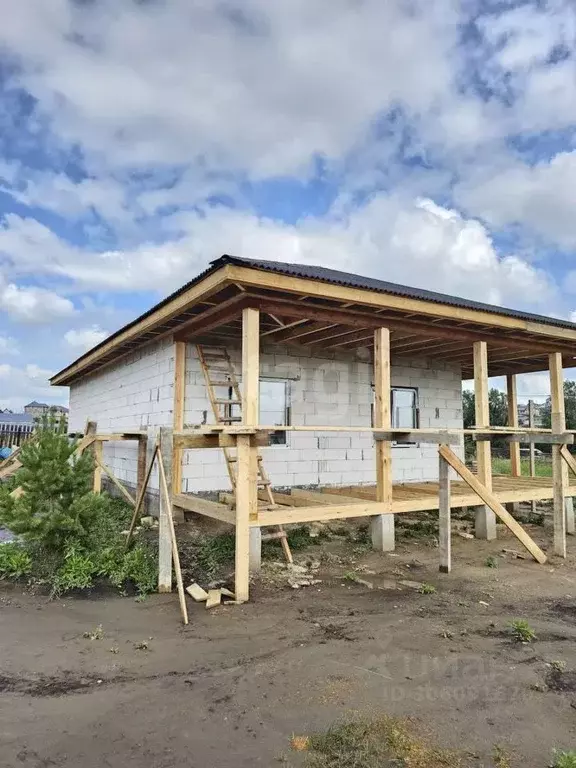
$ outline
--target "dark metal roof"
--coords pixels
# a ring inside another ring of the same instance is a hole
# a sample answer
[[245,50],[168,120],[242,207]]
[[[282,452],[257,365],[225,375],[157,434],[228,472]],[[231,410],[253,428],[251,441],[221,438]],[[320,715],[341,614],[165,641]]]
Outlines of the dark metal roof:
[[247,267],[278,274],[305,278],[336,285],[351,287],[458,307],[484,311],[529,321],[534,321],[554,326],[568,328],[576,330],[576,323],[541,315],[519,311],[418,288],[415,288],[319,266],[273,261],[260,260],[224,255],[209,263],[209,267],[161,301],[139,316],[113,333],[53,376],[51,380],[64,374],[68,369],[153,313],[171,302],[196,284],[227,264]]
[[228,256],[224,256],[211,264],[220,266],[225,263],[237,264],[288,276],[300,277],[342,286],[351,287],[458,307],[484,311],[530,321],[535,321],[555,326],[576,329],[576,324],[569,321],[507,308],[419,288],[415,288],[319,266],[259,260]]
[[34,425],[34,418],[32,415],[25,413],[12,413],[0,412],[0,426],[5,425],[13,424],[18,425]]

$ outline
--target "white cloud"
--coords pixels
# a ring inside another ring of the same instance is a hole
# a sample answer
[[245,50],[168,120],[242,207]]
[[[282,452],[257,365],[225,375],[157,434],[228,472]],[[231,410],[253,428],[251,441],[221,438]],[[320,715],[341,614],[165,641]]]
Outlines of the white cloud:
[[19,351],[17,343],[15,339],[11,337],[0,334],[0,356],[5,355],[18,355]]
[[74,306],[71,301],[49,290],[32,286],[20,286],[14,283],[4,283],[0,282],[0,312],[4,312],[14,319],[23,323],[42,323],[52,319],[69,316],[74,313]]
[[91,327],[79,329],[71,329],[64,334],[65,341],[72,347],[83,351],[91,348],[105,339],[109,333],[95,325]]
[[[208,261],[226,252],[248,257],[328,265],[340,269],[406,283],[502,305],[538,308],[544,312],[561,312],[557,305],[558,291],[552,279],[518,255],[498,256],[488,231],[479,221],[462,217],[458,212],[444,208],[427,199],[414,202],[394,195],[378,194],[361,209],[355,209],[346,216],[310,217],[293,226],[261,218],[250,213],[221,207],[175,215],[165,223],[183,234],[178,239],[159,244],[142,245],[133,250],[102,252],[87,260],[82,252],[67,245],[37,222],[10,217],[8,226],[0,235],[0,249],[7,250],[9,242],[13,261],[23,267],[23,260],[29,259],[28,269],[74,280],[78,288],[104,288],[117,291],[154,290],[165,292],[175,289],[206,266]],[[31,254],[42,253],[42,261],[33,264]]]
[[35,364],[27,364],[24,368],[24,372],[29,379],[36,380],[41,380],[46,381],[54,375],[54,371],[47,369],[41,367]]
[[531,166],[519,162],[511,163],[498,170],[490,169],[474,173],[466,181],[459,184],[455,190],[456,199],[469,211],[495,226],[520,225],[552,243],[568,249],[576,249],[576,218],[574,214],[576,207],[576,151],[558,153],[549,161],[543,161]]
[[363,134],[373,119],[386,109],[399,103],[415,116],[429,110],[447,95],[452,78],[450,57],[457,40],[459,18],[454,0],[399,2],[327,0],[312,5],[304,0],[273,4],[258,0],[220,4],[191,3],[186,0],[135,4],[128,0],[77,6],[64,2],[53,3],[48,11],[42,0],[22,0],[2,22],[0,42],[17,56],[23,68],[16,80],[38,100],[40,112],[52,119],[60,135],[121,165],[181,162],[202,156],[212,167],[242,167],[257,175],[298,172],[307,166],[314,152],[337,158]]
[[512,108],[508,110],[510,131],[526,132],[564,128],[573,125],[576,111],[576,90],[574,86],[576,39],[576,19],[572,0],[543,0],[538,3],[527,2],[507,11],[481,16],[477,23],[484,37],[487,47],[484,53],[484,75],[493,89],[501,93]]
[[51,404],[67,404],[67,391],[62,391],[49,386],[49,377],[54,373],[35,364],[31,363],[21,367],[17,367],[6,364],[0,365],[0,377],[2,381],[2,391],[0,395],[0,408],[8,408],[16,412],[21,411],[24,405],[32,400],[37,400]]

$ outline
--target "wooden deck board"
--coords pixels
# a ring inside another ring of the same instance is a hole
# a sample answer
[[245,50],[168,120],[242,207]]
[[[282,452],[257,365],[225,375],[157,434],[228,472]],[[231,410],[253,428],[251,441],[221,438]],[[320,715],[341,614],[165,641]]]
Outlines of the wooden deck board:
[[[553,483],[551,477],[514,477],[503,475],[493,475],[493,488],[496,495],[501,502],[540,500],[553,499]],[[393,512],[403,512],[431,510],[439,508],[438,491],[438,483],[430,481],[421,483],[394,484],[393,489]],[[463,481],[451,481],[451,507],[478,505],[480,501]],[[375,486],[349,486],[340,488],[324,487],[320,490],[326,494],[337,494],[367,500],[375,500]],[[576,495],[576,486],[569,488],[569,495]]]
[[[284,494],[278,499],[284,505],[275,510],[260,512],[258,521],[254,521],[250,525],[266,525],[363,516],[382,513],[381,506],[376,504],[376,486],[347,486],[343,487],[325,487],[319,488],[312,501]],[[529,501],[533,500],[540,501],[553,498],[553,485],[551,477],[515,477],[496,475],[493,479],[493,493],[501,503]],[[399,484],[393,485],[392,513],[405,513],[435,510],[439,509],[438,482],[430,482]],[[480,505],[482,500],[462,481],[451,481],[451,508]],[[334,504],[334,495],[357,499],[359,504]],[[567,496],[576,496],[576,484],[568,488]],[[234,523],[233,513],[227,510],[226,522]],[[176,503],[186,498],[186,494],[179,494]],[[319,499],[324,494],[327,502],[323,505]],[[202,514],[202,510],[194,509]]]

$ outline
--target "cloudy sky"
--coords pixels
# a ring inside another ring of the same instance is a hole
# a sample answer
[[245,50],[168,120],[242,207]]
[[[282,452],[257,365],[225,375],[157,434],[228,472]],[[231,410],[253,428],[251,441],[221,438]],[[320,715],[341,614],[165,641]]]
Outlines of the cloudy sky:
[[[569,319],[576,310],[576,17],[574,0],[52,0],[0,0],[0,406],[18,408],[31,398],[64,403],[68,392],[48,389],[46,377],[190,278],[223,253],[319,264]],[[539,394],[546,376],[522,384],[525,394]]]

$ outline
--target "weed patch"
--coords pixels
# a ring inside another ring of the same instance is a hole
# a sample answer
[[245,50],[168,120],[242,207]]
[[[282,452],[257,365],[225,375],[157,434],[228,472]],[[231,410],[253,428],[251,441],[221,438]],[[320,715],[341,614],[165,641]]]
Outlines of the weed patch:
[[513,639],[517,642],[525,643],[529,643],[537,639],[536,633],[526,620],[519,619],[512,622],[510,628]]
[[413,734],[409,723],[384,716],[374,719],[361,719],[335,724],[326,732],[299,738],[298,748],[305,750],[305,768],[381,768],[388,765],[409,766],[413,768],[457,768],[463,763],[456,753],[431,746]]
[[553,761],[550,768],[576,768],[576,751],[572,750],[566,751],[559,751],[555,750],[553,754]]

